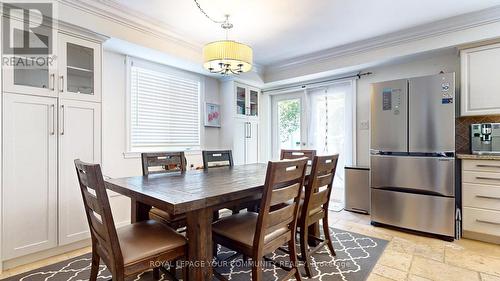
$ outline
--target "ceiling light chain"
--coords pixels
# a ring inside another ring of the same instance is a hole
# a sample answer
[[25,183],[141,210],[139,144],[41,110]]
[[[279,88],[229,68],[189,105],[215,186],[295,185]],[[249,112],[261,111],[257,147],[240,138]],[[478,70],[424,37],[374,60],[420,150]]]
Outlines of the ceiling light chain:
[[194,1],[201,12],[203,14],[210,20],[215,23],[222,24],[224,24],[227,20],[227,19],[226,17],[226,21],[217,21],[212,18],[203,10],[201,6],[197,0],[194,0]]

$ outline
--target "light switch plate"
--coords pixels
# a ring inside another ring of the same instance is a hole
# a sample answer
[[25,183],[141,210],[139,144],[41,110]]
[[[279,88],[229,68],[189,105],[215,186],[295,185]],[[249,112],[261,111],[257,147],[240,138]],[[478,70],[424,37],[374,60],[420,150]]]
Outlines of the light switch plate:
[[360,122],[360,130],[369,130],[369,121],[365,120],[361,121]]

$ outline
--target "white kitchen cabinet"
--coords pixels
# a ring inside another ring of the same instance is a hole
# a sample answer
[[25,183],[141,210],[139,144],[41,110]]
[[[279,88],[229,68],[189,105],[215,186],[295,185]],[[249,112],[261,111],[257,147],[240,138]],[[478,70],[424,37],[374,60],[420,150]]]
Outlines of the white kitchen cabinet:
[[100,88],[101,82],[101,44],[91,41],[68,35],[61,33],[59,36],[59,43],[58,48],[59,52],[58,67],[58,83],[59,96],[63,98],[98,102],[101,98]]
[[233,154],[233,158],[235,165],[258,163],[259,159],[259,100],[260,90],[256,88],[232,81],[224,81],[221,86],[221,94],[223,97],[221,108],[222,112],[222,118],[221,135],[224,136],[221,143],[223,149],[231,149]]
[[463,236],[466,238],[481,240],[487,242],[500,244],[500,161],[490,160],[462,160],[462,200]]
[[238,83],[234,83],[234,93],[235,97],[234,101],[235,107],[235,116],[237,117],[250,119],[254,120],[258,118],[259,110],[259,96],[260,90],[256,88],[246,85]]
[[460,54],[461,58],[461,116],[488,115],[500,114],[500,62],[500,44],[496,44],[461,50]]
[[101,106],[99,103],[60,99],[59,106],[59,204],[59,244],[63,245],[84,239],[90,236],[88,224],[85,213],[79,185],[74,166],[74,159],[80,159],[85,162],[94,163],[101,163]]
[[2,214],[2,259],[8,259],[51,248],[57,245],[57,98],[32,96],[19,94],[3,93],[3,151]]

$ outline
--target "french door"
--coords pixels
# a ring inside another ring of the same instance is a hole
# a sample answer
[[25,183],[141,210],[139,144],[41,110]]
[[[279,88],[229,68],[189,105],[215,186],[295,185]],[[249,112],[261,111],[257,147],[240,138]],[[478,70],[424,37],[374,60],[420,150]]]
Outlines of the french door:
[[355,85],[353,80],[302,91],[272,96],[272,123],[273,159],[279,159],[280,149],[315,149],[318,155],[340,154],[334,183],[335,195],[331,199],[338,202],[343,202],[344,184],[344,166],[355,164]]

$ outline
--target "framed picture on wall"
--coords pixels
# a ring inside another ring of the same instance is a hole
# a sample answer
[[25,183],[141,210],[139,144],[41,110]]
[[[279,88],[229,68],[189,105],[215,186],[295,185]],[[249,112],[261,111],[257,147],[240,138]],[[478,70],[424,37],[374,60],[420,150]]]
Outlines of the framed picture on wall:
[[205,127],[221,127],[220,112],[220,105],[212,103],[206,103],[205,114]]

